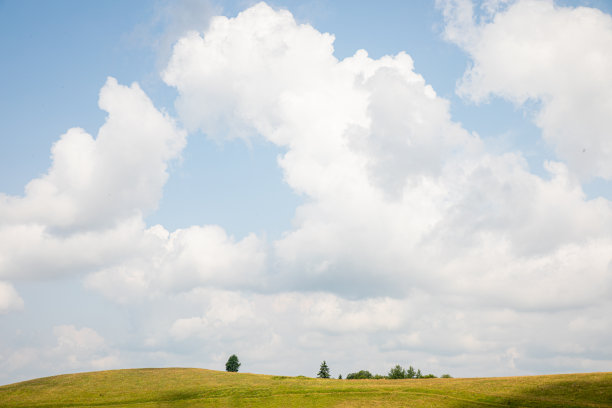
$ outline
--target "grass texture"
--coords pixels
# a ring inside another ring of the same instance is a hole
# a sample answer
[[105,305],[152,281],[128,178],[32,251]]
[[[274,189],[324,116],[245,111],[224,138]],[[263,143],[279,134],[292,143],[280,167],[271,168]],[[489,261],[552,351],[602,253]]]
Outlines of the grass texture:
[[158,407],[418,407],[612,407],[612,373],[599,373],[497,378],[383,380],[344,380],[275,376],[224,372],[189,368],[166,368],[162,369],[130,369],[62,375],[0,386],[0,407],[49,407],[128,407],[135,408]]

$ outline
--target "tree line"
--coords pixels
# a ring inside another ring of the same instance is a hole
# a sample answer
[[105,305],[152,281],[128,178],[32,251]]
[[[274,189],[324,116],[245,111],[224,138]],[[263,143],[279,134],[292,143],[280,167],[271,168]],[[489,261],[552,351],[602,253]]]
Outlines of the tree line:
[[[421,369],[416,369],[412,366],[409,366],[408,369],[404,369],[399,364],[390,369],[389,373],[385,376],[378,374],[373,375],[372,373],[367,370],[360,370],[360,371],[347,374],[346,378],[347,380],[356,379],[413,379],[434,378],[438,378],[433,374],[422,374]],[[318,378],[330,378],[330,370],[325,360],[321,364],[320,369],[317,375]],[[450,374],[443,374],[440,378],[452,378]],[[337,379],[342,379],[342,375],[340,374]]]
[[[415,369],[410,365],[407,370],[403,368],[398,364],[390,370],[388,374],[385,376],[377,374],[374,375],[367,370],[361,370],[357,372],[347,374],[346,378],[347,380],[356,379],[411,379],[434,378],[438,378],[433,374],[429,374],[423,375],[420,369]],[[231,372],[238,372],[239,368],[241,364],[237,356],[235,354],[231,355],[226,363],[226,371]],[[325,360],[320,364],[320,368],[317,377],[320,378],[330,378],[330,370]],[[440,378],[453,378],[448,374],[443,374]],[[337,379],[343,379],[341,373]]]

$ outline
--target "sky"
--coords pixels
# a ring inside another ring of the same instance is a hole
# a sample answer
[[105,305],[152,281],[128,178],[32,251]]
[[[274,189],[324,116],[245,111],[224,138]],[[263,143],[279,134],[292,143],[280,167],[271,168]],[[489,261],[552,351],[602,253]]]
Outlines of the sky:
[[612,3],[605,0],[464,0],[356,2],[323,0],[254,2],[202,0],[107,2],[3,0],[0,9],[0,384],[64,373],[138,367],[197,367],[221,370],[231,353],[239,356],[243,373],[315,376],[324,359],[334,377],[363,369],[385,375],[394,364],[457,377],[503,376],[605,371],[612,367],[612,41]]

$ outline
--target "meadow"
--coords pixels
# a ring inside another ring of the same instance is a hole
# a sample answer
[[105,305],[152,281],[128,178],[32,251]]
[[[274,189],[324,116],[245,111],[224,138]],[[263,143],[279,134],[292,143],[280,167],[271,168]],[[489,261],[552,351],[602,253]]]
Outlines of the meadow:
[[118,370],[62,375],[0,386],[0,406],[5,408],[14,407],[129,407],[133,408],[160,407],[387,407],[612,407],[612,373],[597,373],[497,378],[471,378],[387,380],[346,380],[275,376],[226,372],[189,368]]

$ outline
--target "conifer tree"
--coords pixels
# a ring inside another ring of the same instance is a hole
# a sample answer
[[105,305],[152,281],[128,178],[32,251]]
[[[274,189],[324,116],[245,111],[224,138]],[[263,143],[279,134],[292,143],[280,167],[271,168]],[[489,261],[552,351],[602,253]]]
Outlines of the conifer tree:
[[330,378],[330,373],[329,368],[326,363],[326,361],[323,361],[321,364],[320,369],[317,375],[318,378]]

